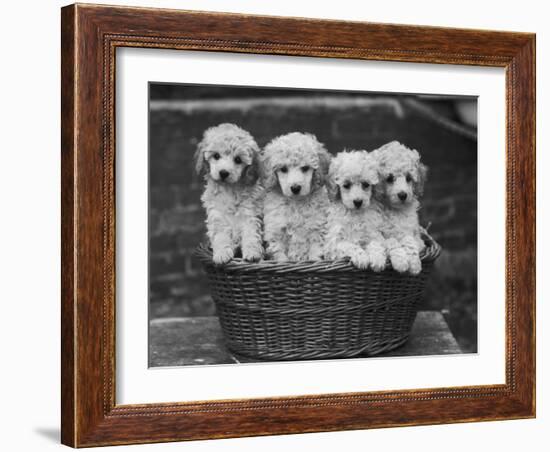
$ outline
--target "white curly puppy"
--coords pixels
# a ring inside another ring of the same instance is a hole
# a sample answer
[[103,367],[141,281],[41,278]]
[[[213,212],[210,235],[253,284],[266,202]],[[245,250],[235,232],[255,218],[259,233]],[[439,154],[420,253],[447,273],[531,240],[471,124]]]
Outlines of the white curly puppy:
[[317,260],[322,259],[324,237],[326,224],[326,213],[329,202],[325,186],[325,181],[331,156],[314,135],[296,132],[273,139],[261,152],[261,165],[263,184],[266,191],[263,210],[264,220],[264,240],[267,244],[266,252],[272,258],[278,261],[294,261]]
[[421,237],[418,215],[420,205],[419,198],[422,194],[427,171],[426,166],[421,163],[419,153],[415,150],[410,149],[397,141],[393,141],[375,150],[371,154],[376,157],[379,165],[380,182],[375,189],[375,197],[384,205],[384,222],[382,231],[386,241],[386,246],[391,264],[396,271],[417,274],[421,272],[422,267],[419,255],[425,245]]
[[378,171],[376,159],[365,151],[344,151],[337,154],[330,164],[327,186],[329,198],[333,201],[329,208],[326,240],[325,245],[325,258],[330,259],[350,258],[352,264],[361,269],[366,269],[370,268],[375,271],[380,271],[385,268],[387,257],[384,244],[384,238],[381,232],[383,220],[382,207],[372,196],[373,188],[378,182]]
[[206,130],[196,152],[196,170],[198,174],[205,172],[206,187],[200,199],[207,213],[207,234],[213,250],[213,261],[217,264],[226,263],[234,257],[236,250],[240,247],[244,260],[255,261],[262,257],[261,222],[260,218],[261,212],[263,190],[258,180],[258,161],[259,147],[250,133],[233,124],[225,123]]

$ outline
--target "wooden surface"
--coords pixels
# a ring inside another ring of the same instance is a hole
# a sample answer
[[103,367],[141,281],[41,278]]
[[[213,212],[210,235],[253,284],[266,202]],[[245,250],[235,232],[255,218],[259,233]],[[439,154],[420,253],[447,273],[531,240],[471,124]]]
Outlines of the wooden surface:
[[[234,356],[226,347],[219,322],[217,317],[194,317],[192,318],[179,318],[157,319],[150,322],[149,336],[150,344],[149,363],[150,367],[219,364],[232,364],[242,362],[259,362],[257,360]],[[418,313],[409,339],[406,344],[392,351],[376,355],[378,357],[436,355],[444,355],[461,353],[460,348],[449,328],[442,314],[438,311],[424,311]]]
[[[62,251],[61,370],[62,380],[61,442],[75,447],[308,432],[533,417],[535,412],[535,38],[534,34],[302,19],[90,5],[71,5],[62,10]],[[489,149],[506,155],[506,274],[485,276],[506,279],[506,322],[505,383],[472,387],[430,388],[395,391],[200,402],[175,401],[167,404],[123,405],[116,404],[115,341],[115,94],[116,49],[122,47],[143,47],[161,49],[271,54],[502,67],[506,69],[506,149]]]

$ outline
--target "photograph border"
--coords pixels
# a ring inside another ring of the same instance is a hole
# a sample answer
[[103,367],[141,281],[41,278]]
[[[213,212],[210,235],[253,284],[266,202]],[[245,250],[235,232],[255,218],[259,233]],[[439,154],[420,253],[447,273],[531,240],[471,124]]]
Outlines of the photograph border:
[[[61,168],[62,174],[62,297],[61,327],[62,443],[76,447],[373,428],[382,427],[525,418],[535,417],[535,34],[354,22],[77,4],[62,8],[62,100]],[[506,69],[506,271],[506,324],[506,384],[494,385],[232,400],[134,405],[116,405],[115,396],[115,56],[117,47],[133,47],[408,62],[501,67]]]

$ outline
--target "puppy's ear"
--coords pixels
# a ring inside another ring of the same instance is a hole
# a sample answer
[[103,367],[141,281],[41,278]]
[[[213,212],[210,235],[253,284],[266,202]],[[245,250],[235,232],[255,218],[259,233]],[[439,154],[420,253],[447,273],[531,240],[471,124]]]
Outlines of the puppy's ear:
[[424,192],[424,185],[427,178],[428,171],[428,167],[422,163],[418,163],[417,170],[417,179],[414,185],[414,191],[416,196],[421,197]]
[[329,167],[332,159],[332,155],[321,145],[319,151],[318,150],[319,164],[319,172],[321,173],[323,180],[326,180],[328,176]]
[[340,198],[340,189],[334,178],[333,178],[329,176],[326,180],[326,184],[327,192],[329,199],[333,202],[337,202]]
[[379,182],[373,185],[372,188],[372,198],[376,201],[381,204],[383,204],[385,191],[385,183],[384,181],[379,179]]
[[329,199],[333,202],[338,201],[341,197],[340,188],[336,180],[341,167],[341,153],[335,156],[331,161],[326,179],[326,184],[327,192]]
[[327,151],[323,144],[317,142],[318,168],[314,171],[313,187],[318,188],[322,186],[327,184],[328,178],[329,167],[332,159],[332,155]]
[[207,170],[208,163],[205,160],[204,151],[205,153],[206,146],[205,141],[205,137],[198,143],[196,151],[194,155],[194,164],[196,173],[199,175],[204,171]]
[[271,159],[268,152],[264,148],[264,151],[260,154],[258,158],[259,164],[259,176],[260,174],[262,184],[265,189],[271,189],[275,187],[277,183],[277,180],[274,168],[273,168]]
[[258,150],[256,149],[251,150],[252,156],[252,160],[250,164],[245,168],[243,176],[243,182],[248,185],[254,185],[259,177],[259,165]]
[[383,179],[381,159],[382,161],[382,153],[377,150],[366,153],[366,158],[369,162],[369,166],[368,179],[371,184],[371,195],[373,200],[379,203],[383,202],[386,187],[385,186],[385,182]]

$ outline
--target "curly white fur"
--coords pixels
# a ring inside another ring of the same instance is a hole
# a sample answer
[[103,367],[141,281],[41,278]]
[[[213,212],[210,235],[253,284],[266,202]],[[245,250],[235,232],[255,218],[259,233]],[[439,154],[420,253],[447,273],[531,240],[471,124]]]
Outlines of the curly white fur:
[[260,260],[263,254],[261,236],[261,212],[263,189],[258,179],[257,160],[259,148],[254,139],[248,132],[233,124],[224,123],[206,130],[200,143],[195,157],[197,174],[205,171],[206,187],[201,199],[207,214],[207,234],[213,250],[213,259],[216,264],[226,263],[234,257],[236,251],[240,246],[244,260],[253,261]]
[[384,238],[381,232],[383,220],[382,207],[372,196],[373,187],[378,183],[377,161],[365,151],[345,151],[339,153],[332,161],[329,169],[328,190],[332,202],[329,208],[327,231],[325,246],[325,258],[330,259],[350,258],[352,264],[361,269],[371,268],[375,271],[384,270],[387,259],[384,243]]
[[324,237],[326,225],[326,211],[329,203],[326,190],[324,185],[331,156],[313,135],[295,132],[274,139],[266,146],[261,154],[261,166],[263,183],[266,191],[263,210],[264,218],[264,240],[267,244],[267,252],[270,257],[278,261],[293,261],[318,260],[322,258]]
[[393,141],[375,150],[371,154],[378,160],[380,181],[375,190],[375,197],[385,206],[383,211],[384,219],[382,230],[391,264],[396,271],[417,274],[421,272],[422,268],[419,255],[425,245],[421,237],[418,216],[420,205],[419,198],[422,194],[427,169],[420,161],[420,156],[417,151],[408,148],[397,141]]

